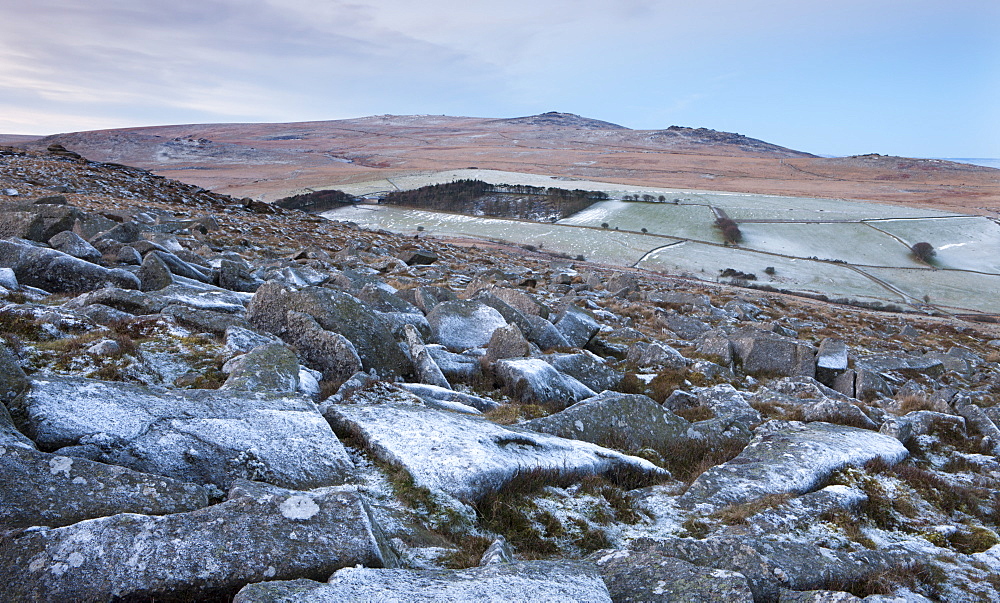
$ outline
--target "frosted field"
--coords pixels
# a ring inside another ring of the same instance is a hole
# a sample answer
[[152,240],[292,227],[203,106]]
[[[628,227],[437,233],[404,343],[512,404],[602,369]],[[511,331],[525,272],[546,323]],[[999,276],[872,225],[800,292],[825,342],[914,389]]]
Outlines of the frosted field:
[[617,265],[632,266],[651,248],[670,243],[675,240],[655,236],[600,229],[582,228],[504,219],[476,217],[380,205],[359,205],[325,212],[321,215],[329,219],[351,221],[368,228],[382,228],[396,233],[417,234],[417,226],[422,226],[426,235],[470,237],[522,245],[530,244],[544,250],[568,254],[573,257],[583,255],[587,260]]
[[[467,216],[390,206],[360,205],[323,213],[330,219],[352,221],[364,226],[413,235],[421,225],[426,235],[471,237],[524,245],[597,262],[688,275],[712,281],[726,268],[757,274],[759,285],[864,301],[922,304],[925,297],[943,309],[1000,313],[1000,226],[989,219],[940,211],[831,199],[782,197],[706,191],[646,188],[489,170],[472,169],[420,174],[353,185],[342,190],[355,194],[416,187],[467,178],[499,184],[521,184],[604,191],[613,197],[554,224]],[[720,232],[712,226],[716,217],[710,206],[717,207],[739,222],[745,239],[737,249],[723,246]],[[908,247],[923,240],[932,244],[937,251],[933,269],[911,258]],[[624,202],[619,199],[626,194],[665,195],[667,203]],[[764,273],[767,266],[776,268],[773,277]],[[742,220],[770,220],[774,222],[746,222]]]
[[901,238],[909,245],[919,242],[930,242],[938,252],[933,261],[938,267],[996,273],[1000,273],[1000,225],[984,218],[955,218],[943,220],[891,220],[874,222],[870,225]]
[[719,231],[713,227],[715,216],[707,206],[675,205],[671,203],[641,203],[612,200],[598,203],[559,222],[557,224],[599,227],[603,223],[608,223],[611,228],[617,227],[622,230],[639,231],[643,228],[652,233],[691,239],[722,242]]
[[864,271],[888,282],[916,300],[922,300],[926,294],[931,304],[949,307],[958,310],[975,310],[992,313],[1000,313],[1000,275],[988,275],[958,271],[919,269],[865,268]]
[[798,257],[840,260],[853,264],[884,266],[916,267],[920,266],[911,256],[908,246],[889,236],[861,223],[810,224],[794,223],[748,223],[739,225],[743,236],[741,247]]
[[[905,302],[904,298],[847,266],[803,259],[786,258],[743,249],[736,249],[685,241],[676,245],[655,250],[638,263],[639,268],[674,274],[684,274],[711,281],[717,281],[720,271],[732,268],[758,276],[756,283],[768,285],[778,288],[826,295],[832,298],[846,297],[864,301],[878,300],[898,303]],[[775,274],[770,276],[763,271],[768,267],[775,267]]]

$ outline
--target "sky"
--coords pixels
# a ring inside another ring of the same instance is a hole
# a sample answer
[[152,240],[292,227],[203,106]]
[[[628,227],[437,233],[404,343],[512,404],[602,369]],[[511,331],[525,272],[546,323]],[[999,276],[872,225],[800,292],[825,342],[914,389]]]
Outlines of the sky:
[[735,132],[799,150],[830,155],[876,153],[917,157],[1000,157],[1000,0],[983,0],[581,0],[113,0],[0,0],[0,134],[40,134],[135,126],[194,123],[311,121],[389,114],[436,114],[487,117],[515,117],[551,111],[569,112],[638,129],[660,129],[675,125]]

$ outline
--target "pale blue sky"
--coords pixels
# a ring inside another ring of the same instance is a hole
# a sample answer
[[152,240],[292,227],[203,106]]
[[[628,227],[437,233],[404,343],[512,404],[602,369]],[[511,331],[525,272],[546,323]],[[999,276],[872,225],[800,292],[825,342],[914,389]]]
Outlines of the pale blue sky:
[[126,126],[208,122],[325,120],[387,113],[514,117],[554,110],[579,114],[639,129],[658,129],[678,125],[733,131],[808,152],[839,155],[875,153],[923,157],[1000,157],[1000,0],[841,0],[833,3],[810,0],[508,0],[504,2],[469,0],[327,0],[0,0],[0,132],[38,134]]

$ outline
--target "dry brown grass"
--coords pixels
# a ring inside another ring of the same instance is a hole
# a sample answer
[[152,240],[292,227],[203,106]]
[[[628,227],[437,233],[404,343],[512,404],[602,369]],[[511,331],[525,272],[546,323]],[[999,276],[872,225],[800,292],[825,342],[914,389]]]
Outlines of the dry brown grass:
[[947,412],[948,408],[945,403],[931,400],[926,394],[922,392],[917,393],[897,394],[894,398],[897,404],[899,410],[899,414],[906,414],[912,412],[924,410],[938,412]]
[[715,518],[728,525],[735,525],[747,523],[748,518],[767,510],[783,505],[795,496],[790,493],[781,493],[779,494],[771,494],[751,503],[729,505],[712,513],[711,517]]
[[715,417],[715,413],[711,408],[702,404],[691,407],[675,410],[674,414],[691,422],[696,422],[711,419]]
[[510,403],[508,404],[503,404],[496,408],[485,413],[484,416],[495,423],[502,425],[512,425],[522,421],[548,416],[552,412],[547,408],[539,405],[531,404],[522,404]]

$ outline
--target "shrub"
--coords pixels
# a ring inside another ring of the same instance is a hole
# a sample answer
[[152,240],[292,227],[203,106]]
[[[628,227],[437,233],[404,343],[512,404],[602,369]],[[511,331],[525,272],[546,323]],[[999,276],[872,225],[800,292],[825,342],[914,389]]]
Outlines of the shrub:
[[736,222],[729,218],[720,217],[716,219],[715,226],[721,230],[725,241],[728,244],[734,244],[739,243],[742,239],[742,234]]
[[924,242],[918,242],[911,247],[911,252],[915,258],[923,262],[927,262],[936,255],[936,251],[930,243]]

